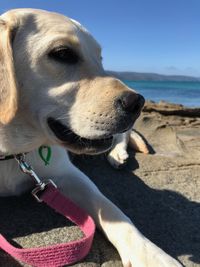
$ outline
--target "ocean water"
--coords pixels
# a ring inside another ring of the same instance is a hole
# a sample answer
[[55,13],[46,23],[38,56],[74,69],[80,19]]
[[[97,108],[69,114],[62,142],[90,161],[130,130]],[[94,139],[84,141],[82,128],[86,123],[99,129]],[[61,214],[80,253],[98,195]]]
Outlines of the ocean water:
[[184,82],[176,81],[171,82],[167,81],[122,81],[126,84],[140,93],[144,96],[146,100],[152,100],[156,102],[158,102],[162,100],[172,103],[181,104],[190,107],[200,107],[200,82]]

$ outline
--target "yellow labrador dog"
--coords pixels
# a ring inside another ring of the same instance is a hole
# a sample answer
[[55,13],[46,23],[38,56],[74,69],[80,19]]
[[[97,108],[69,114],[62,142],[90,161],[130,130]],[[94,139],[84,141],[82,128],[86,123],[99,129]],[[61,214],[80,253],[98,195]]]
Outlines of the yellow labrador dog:
[[[77,22],[61,15],[40,10],[26,9],[18,9],[9,11],[0,17],[0,122],[0,149],[1,155],[7,155],[28,152],[27,157],[37,173],[40,177],[55,177],[55,182],[62,192],[91,214],[97,225],[119,252],[124,266],[141,267],[181,267],[179,263],[143,236],[136,228],[127,216],[105,197],[89,179],[71,163],[66,152],[66,149],[76,153],[95,154],[106,151],[111,147],[113,140],[113,135],[129,130],[139,115],[144,102],[143,97],[128,88],[117,79],[106,76],[101,63],[101,51],[100,47],[88,31]],[[4,196],[20,194],[32,186],[30,179],[20,172],[15,160],[0,161],[0,195]],[[37,148],[44,144],[51,145],[53,152],[52,163],[46,168],[37,154]]]

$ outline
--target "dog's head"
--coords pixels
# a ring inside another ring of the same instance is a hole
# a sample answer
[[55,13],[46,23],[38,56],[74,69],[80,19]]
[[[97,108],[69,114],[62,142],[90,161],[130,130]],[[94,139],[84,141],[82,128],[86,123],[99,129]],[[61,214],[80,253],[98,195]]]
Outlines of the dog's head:
[[[78,22],[61,15],[40,10],[24,9],[19,9],[7,12],[1,16],[0,27],[1,36],[0,45],[0,85],[2,91],[0,101],[0,119],[2,127],[11,129],[18,126],[18,134],[21,139],[21,152],[30,150],[31,144],[39,145],[44,142],[49,143],[59,143],[73,152],[91,154],[105,151],[111,147],[113,135],[129,130],[139,115],[144,103],[144,98],[115,78],[107,76],[102,68],[101,48],[91,35]],[[29,141],[27,145],[23,140],[28,134]]]

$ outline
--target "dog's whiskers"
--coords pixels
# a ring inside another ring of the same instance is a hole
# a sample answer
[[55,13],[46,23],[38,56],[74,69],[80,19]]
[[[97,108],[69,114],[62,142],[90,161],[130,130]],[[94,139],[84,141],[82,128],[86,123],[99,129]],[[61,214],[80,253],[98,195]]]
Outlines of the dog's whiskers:
[[68,115],[65,115],[57,117],[58,120],[68,120],[70,117],[70,115],[66,114]]

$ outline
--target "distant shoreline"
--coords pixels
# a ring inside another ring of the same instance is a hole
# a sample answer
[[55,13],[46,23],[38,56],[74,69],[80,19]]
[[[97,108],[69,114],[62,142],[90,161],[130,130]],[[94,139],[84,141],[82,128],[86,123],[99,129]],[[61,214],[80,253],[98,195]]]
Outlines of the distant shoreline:
[[196,77],[179,75],[168,75],[153,73],[146,73],[134,72],[130,72],[112,71],[108,70],[107,73],[112,76],[116,77],[122,80],[133,81],[166,81],[171,82],[169,81],[178,82],[200,82],[200,77]]

